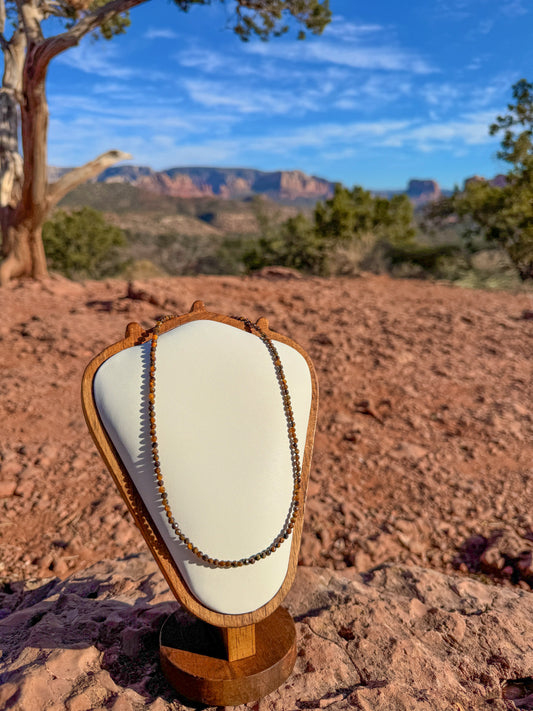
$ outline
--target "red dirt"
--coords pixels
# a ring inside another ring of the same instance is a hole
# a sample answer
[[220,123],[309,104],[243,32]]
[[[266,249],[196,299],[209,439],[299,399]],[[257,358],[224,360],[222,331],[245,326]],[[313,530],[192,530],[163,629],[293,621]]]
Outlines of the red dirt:
[[349,280],[198,277],[153,280],[135,285],[130,297],[144,290],[163,306],[128,297],[127,283],[116,280],[75,284],[58,277],[39,284],[26,281],[0,291],[0,581],[66,575],[104,557],[121,557],[145,547],[93,445],[81,412],[79,390],[84,367],[94,354],[123,337],[125,325],[134,319],[149,328],[161,313],[187,311],[196,298],[216,312],[268,317],[272,328],[290,335],[309,352],[317,368],[322,392],[301,559],[306,564],[365,570],[390,559],[447,570],[481,571],[532,588],[533,508],[532,321],[521,316],[533,306],[528,295],[463,290],[445,285],[370,276]]

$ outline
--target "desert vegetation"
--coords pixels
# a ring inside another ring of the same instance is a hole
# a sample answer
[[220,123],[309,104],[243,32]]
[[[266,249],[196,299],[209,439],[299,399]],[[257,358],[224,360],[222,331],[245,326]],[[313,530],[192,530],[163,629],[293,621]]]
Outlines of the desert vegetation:
[[[42,278],[47,276],[47,263],[42,237],[43,224],[59,201],[70,191],[118,161],[130,158],[129,154],[116,150],[110,150],[84,165],[67,171],[54,183],[48,183],[47,140],[49,114],[46,91],[46,80],[50,64],[56,57],[74,47],[87,35],[108,40],[126,31],[130,23],[128,11],[147,0],[84,0],[74,3],[25,0],[0,0],[0,49],[3,53],[4,69],[0,97],[0,224],[2,235],[2,261],[0,265],[0,286],[19,276]],[[264,39],[285,33],[289,28],[287,21],[292,19],[299,28],[298,38],[305,39],[305,30],[319,35],[331,18],[328,0],[300,0],[296,3],[285,0],[236,0],[231,26],[236,35],[245,41],[254,35]],[[207,0],[174,0],[178,9],[185,12],[195,5],[205,5]],[[50,25],[56,29],[57,34],[46,36]]]
[[530,288],[533,275],[533,163],[533,86],[523,79],[512,86],[513,100],[506,115],[499,116],[489,129],[494,133],[503,132],[499,156],[511,166],[501,185],[477,177],[466,182],[465,188],[416,210],[405,194],[380,197],[357,185],[350,190],[338,183],[331,197],[316,204],[314,208],[280,204],[258,195],[238,200],[213,197],[176,198],[121,183],[90,183],[78,187],[63,198],[60,207],[43,229],[49,267],[71,278],[104,278],[110,276],[137,278],[202,274],[221,275],[247,275],[265,267],[280,266],[313,276],[355,276],[365,272],[403,277],[443,280],[470,287],[501,288]]

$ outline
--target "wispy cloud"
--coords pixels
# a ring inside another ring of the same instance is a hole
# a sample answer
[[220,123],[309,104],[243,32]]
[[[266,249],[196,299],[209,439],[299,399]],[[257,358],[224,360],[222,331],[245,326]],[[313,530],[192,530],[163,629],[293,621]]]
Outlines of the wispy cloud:
[[325,82],[320,88],[304,88],[297,92],[266,87],[248,87],[236,85],[230,82],[226,83],[206,80],[185,80],[183,85],[191,99],[196,103],[208,108],[218,109],[223,108],[228,108],[243,114],[267,114],[271,115],[302,114],[308,111],[317,111],[323,108],[323,101],[334,89],[333,84]]
[[332,123],[323,123],[310,127],[300,128],[274,136],[262,136],[255,139],[248,137],[246,141],[247,150],[266,150],[272,153],[284,154],[289,150],[311,149],[341,156],[350,155],[371,149],[382,151],[386,148],[411,149],[418,152],[427,152],[446,149],[457,149],[468,146],[493,143],[494,138],[489,135],[487,128],[490,118],[486,113],[464,115],[457,119],[446,122],[430,121],[425,122],[412,120],[399,121],[384,119],[370,122]]
[[253,54],[280,58],[292,62],[305,62],[326,63],[344,66],[357,69],[408,72],[416,74],[429,74],[437,70],[422,58],[411,52],[391,46],[357,46],[333,44],[329,42],[321,41],[314,42],[310,41],[305,46],[301,43],[287,43],[269,47],[258,43],[250,44],[247,50]]
[[352,39],[383,31],[384,29],[383,25],[368,23],[355,23],[346,21],[343,16],[335,15],[331,22],[326,28],[324,32],[324,36],[338,37],[345,40]]
[[501,7],[501,11],[505,14],[512,17],[522,16],[523,15],[528,14],[529,10],[524,4],[523,0],[507,0],[502,3]]
[[346,82],[340,82],[335,95],[334,106],[342,110],[352,110],[364,113],[372,112],[379,108],[396,101],[401,97],[411,95],[413,91],[412,81],[407,80],[399,80],[388,75],[374,74],[367,77],[361,77],[357,80],[350,83],[349,89],[344,88]]
[[178,34],[169,28],[150,28],[144,33],[144,38],[149,40],[160,39],[176,39],[178,36]]
[[[476,2],[471,0],[436,0],[436,7],[438,14],[449,19],[461,21],[474,17],[477,13],[479,8],[476,8]],[[493,18],[487,17],[479,23],[477,28],[479,32],[490,31],[495,16],[500,13],[511,17],[518,17],[529,13],[530,9],[525,4],[524,0],[500,0],[492,12]],[[481,0],[482,5],[485,0]],[[489,30],[485,29],[489,26]]]
[[[67,52],[59,55],[57,62],[89,75],[94,75],[116,80],[130,80],[140,76],[141,71],[135,67],[126,65],[123,57],[119,52],[117,46],[101,42],[96,46],[86,41]],[[142,77],[143,82],[160,82],[170,79],[171,75],[162,71],[144,67],[142,71]]]
[[85,42],[65,53],[59,55],[57,62],[61,64],[66,65],[82,72],[114,79],[130,79],[134,74],[134,70],[130,67],[124,66],[119,56],[115,46],[101,43],[98,48]]
[[226,71],[230,65],[232,68],[235,63],[233,59],[228,58],[228,56],[208,49],[192,48],[174,55],[181,66],[200,70],[207,73],[211,73],[222,69]]
[[[504,103],[512,83],[516,80],[514,76],[507,73],[501,73],[489,82],[481,86],[476,82],[458,82],[426,83],[419,87],[420,94],[432,111],[442,115],[452,113],[456,116],[459,112],[472,111],[480,111],[492,106],[496,107]],[[493,117],[497,110],[495,107]]]

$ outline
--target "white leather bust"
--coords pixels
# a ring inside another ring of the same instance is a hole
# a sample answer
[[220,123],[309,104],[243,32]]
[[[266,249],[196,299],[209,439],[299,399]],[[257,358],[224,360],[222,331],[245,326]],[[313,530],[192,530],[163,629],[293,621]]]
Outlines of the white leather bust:
[[[286,418],[276,372],[266,347],[257,336],[227,324],[209,320],[197,320],[182,325],[158,337],[155,406],[160,462],[171,510],[182,531],[200,550],[217,559],[241,559],[265,549],[283,529],[292,497],[293,479]],[[206,607],[223,614],[240,614],[253,611],[267,603],[279,590],[287,573],[292,536],[272,555],[252,565],[235,568],[217,568],[204,563],[179,542],[166,517],[158,493],[151,454],[147,398],[149,386],[150,345],[150,341],[113,354],[99,368],[94,378],[94,399],[101,420],[192,594]],[[303,356],[291,346],[275,341],[288,384],[301,456],[305,445],[312,399],[311,373]]]

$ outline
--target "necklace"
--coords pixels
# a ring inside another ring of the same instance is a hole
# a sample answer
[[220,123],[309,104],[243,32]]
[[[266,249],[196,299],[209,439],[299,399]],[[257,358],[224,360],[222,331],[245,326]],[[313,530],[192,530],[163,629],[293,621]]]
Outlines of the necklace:
[[150,423],[151,452],[160,500],[168,521],[179,540],[197,557],[211,566],[225,568],[251,565],[275,552],[290,535],[294,527],[300,504],[301,469],[299,451],[291,400],[282,364],[278,353],[272,341],[260,327],[243,317],[231,317],[243,323],[250,333],[255,333],[265,345],[272,359],[280,388],[287,427],[293,479],[293,488],[291,501],[283,529],[266,548],[253,555],[237,560],[219,560],[200,550],[182,531],[171,510],[162,472],[157,437],[155,403],[156,375],[156,354],[161,325],[175,316],[169,315],[160,319],[153,328],[151,338],[148,406]]

